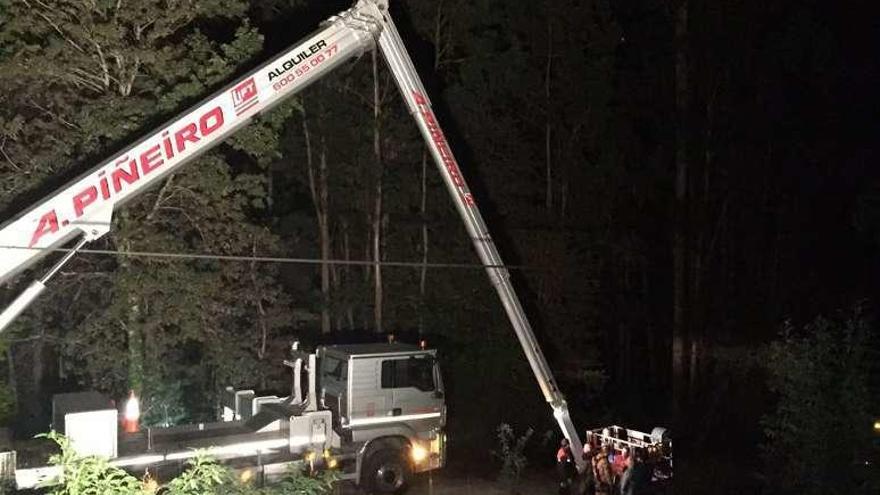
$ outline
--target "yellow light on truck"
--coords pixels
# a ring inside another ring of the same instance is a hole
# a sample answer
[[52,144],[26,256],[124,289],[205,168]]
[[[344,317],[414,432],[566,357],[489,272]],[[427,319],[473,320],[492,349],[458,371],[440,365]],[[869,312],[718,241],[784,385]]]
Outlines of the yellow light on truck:
[[239,477],[241,483],[246,484],[250,482],[253,478],[253,472],[251,469],[247,469],[243,471],[242,471]]
[[413,444],[410,454],[412,459],[414,463],[418,464],[424,461],[428,456],[428,451],[422,446],[418,444]]
[[142,481],[142,487],[144,492],[148,494],[153,494],[157,492],[159,488],[158,482],[154,479],[148,473]]

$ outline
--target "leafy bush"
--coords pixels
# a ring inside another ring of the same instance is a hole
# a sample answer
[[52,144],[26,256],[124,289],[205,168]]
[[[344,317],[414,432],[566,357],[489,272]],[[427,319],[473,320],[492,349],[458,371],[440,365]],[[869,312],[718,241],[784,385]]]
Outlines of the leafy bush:
[[167,495],[200,495],[212,493],[230,493],[223,487],[230,487],[235,481],[229,469],[202,453],[198,453],[195,457],[190,460],[188,469],[167,484]]
[[49,495],[150,495],[155,494],[174,495],[323,495],[331,493],[337,477],[335,472],[330,471],[324,472],[315,477],[308,476],[303,470],[292,470],[285,479],[272,487],[257,487],[237,479],[230,469],[203,453],[197,453],[188,463],[188,467],[182,474],[161,486],[148,477],[140,480],[120,469],[110,465],[107,460],[92,456],[84,457],[75,453],[67,438],[54,431],[40,436],[54,440],[62,451],[50,458],[50,465],[60,466],[62,471],[58,484],[50,487]]
[[858,309],[852,315],[836,320],[818,318],[801,330],[786,324],[779,339],[771,345],[766,359],[770,388],[779,397],[775,410],[762,420],[766,440],[763,446],[763,463],[768,483],[775,493],[811,494],[873,493],[867,485],[865,463],[871,452],[872,419],[870,415],[872,397],[868,390],[869,359],[866,354],[869,348],[871,327]]
[[49,460],[49,464],[61,467],[60,484],[51,487],[49,494],[54,495],[88,495],[92,494],[113,495],[129,495],[141,492],[141,481],[120,469],[110,465],[106,459],[93,456],[80,456],[76,454],[67,438],[53,431],[42,436],[55,441],[61,449],[61,453],[52,455]]
[[183,386],[180,381],[157,380],[148,388],[145,399],[146,409],[141,420],[143,427],[168,427],[184,423],[189,419],[189,415],[184,405],[184,395]]
[[[316,477],[307,476],[303,471],[292,472],[288,477],[272,488],[271,495],[324,495],[332,492],[334,483],[337,481],[338,477],[335,471],[324,471]],[[270,491],[265,494],[269,495]]]
[[514,484],[518,481],[523,470],[527,464],[527,459],[524,453],[526,445],[533,433],[533,429],[529,428],[519,437],[509,424],[503,423],[497,427],[496,434],[500,448],[496,451],[492,451],[492,455],[501,461],[501,468],[499,476],[499,480],[510,484]]

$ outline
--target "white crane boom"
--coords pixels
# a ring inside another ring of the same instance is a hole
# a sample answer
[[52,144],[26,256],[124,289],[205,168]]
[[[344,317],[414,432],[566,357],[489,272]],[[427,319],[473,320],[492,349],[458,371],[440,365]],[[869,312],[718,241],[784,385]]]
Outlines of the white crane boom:
[[[0,283],[34,263],[42,256],[74,238],[81,237],[76,247],[44,277],[33,284],[0,315],[0,331],[32,301],[37,297],[48,280],[84,243],[97,239],[109,231],[113,210],[222,140],[247,123],[259,112],[269,108],[327,74],[340,64],[372,48],[377,44],[428,147],[490,279],[500,298],[538,383],[574,453],[580,453],[582,444],[570,417],[566,401],[558,387],[510,281],[510,277],[432,109],[430,101],[388,11],[387,0],[359,0],[352,8],[328,20],[323,29],[195,106],[59,190],[47,199],[0,227]],[[583,471],[585,464],[579,455],[574,455],[577,465]]]

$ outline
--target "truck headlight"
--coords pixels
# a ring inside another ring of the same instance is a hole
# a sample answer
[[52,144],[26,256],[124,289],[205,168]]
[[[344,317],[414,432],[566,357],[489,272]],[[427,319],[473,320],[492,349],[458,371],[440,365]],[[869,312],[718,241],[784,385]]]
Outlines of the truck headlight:
[[428,456],[428,450],[419,444],[413,444],[411,448],[410,453],[411,458],[414,463],[419,464],[425,460]]

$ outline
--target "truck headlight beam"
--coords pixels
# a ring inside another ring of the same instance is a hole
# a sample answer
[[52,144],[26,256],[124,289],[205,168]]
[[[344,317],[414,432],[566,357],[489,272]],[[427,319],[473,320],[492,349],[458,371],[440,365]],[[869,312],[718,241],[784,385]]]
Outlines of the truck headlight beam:
[[423,462],[428,456],[428,450],[419,444],[413,444],[410,451],[410,457],[414,463],[419,464]]

